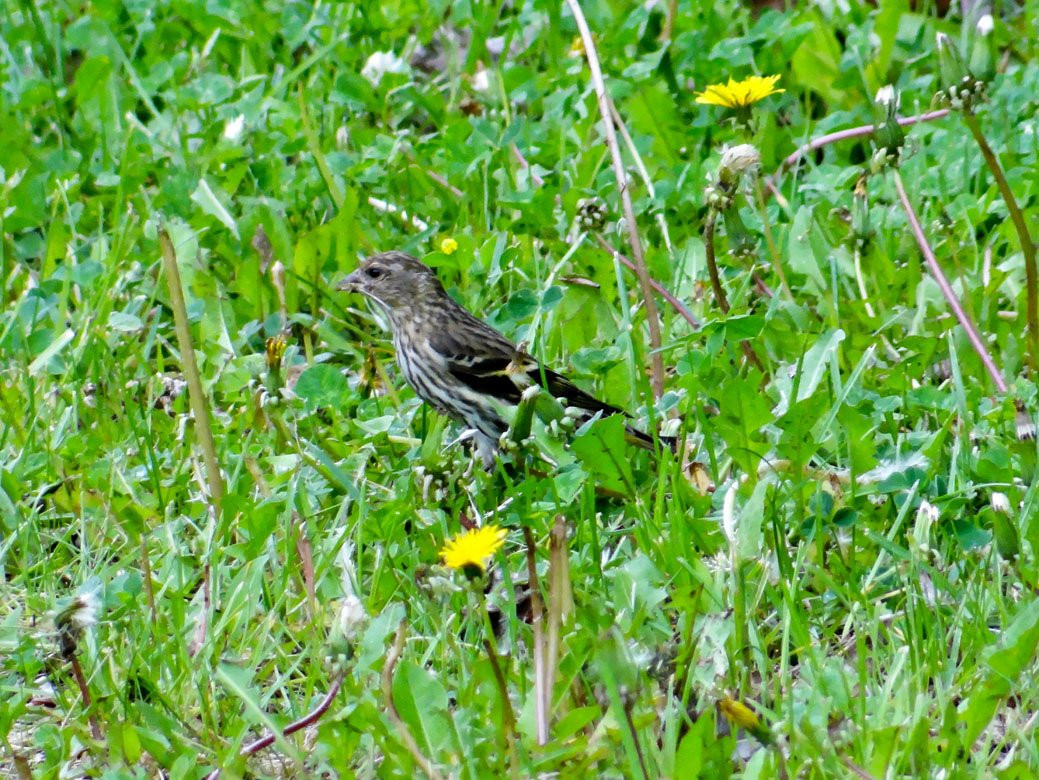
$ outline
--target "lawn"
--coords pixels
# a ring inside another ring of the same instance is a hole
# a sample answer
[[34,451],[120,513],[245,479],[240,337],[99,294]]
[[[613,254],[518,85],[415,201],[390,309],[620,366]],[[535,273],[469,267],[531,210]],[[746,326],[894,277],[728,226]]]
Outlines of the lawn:
[[[1029,778],[1039,775],[1039,497],[1036,438],[1039,298],[1034,241],[1039,238],[1039,2],[978,4],[575,0],[341,2],[0,0],[0,776],[24,778],[492,777]],[[335,285],[374,252],[404,250],[432,266],[452,298],[590,393],[628,411],[639,430],[679,440],[651,451],[629,445],[621,416],[576,420],[543,397],[533,421],[523,406],[494,467],[485,471],[459,425],[420,400],[402,378],[382,311]]]

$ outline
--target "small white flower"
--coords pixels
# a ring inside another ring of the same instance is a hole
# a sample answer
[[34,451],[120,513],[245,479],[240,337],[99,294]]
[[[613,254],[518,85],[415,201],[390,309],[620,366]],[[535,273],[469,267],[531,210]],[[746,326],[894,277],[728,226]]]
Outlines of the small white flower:
[[1010,514],[1011,508],[1009,497],[1005,493],[999,492],[992,492],[990,499],[990,504],[992,509],[996,512],[1006,514]]
[[875,101],[877,104],[885,108],[893,104],[897,108],[899,104],[899,96],[892,85],[885,85],[878,90],[876,94]]
[[994,28],[994,20],[992,14],[985,14],[980,17],[976,25],[976,30],[979,35],[984,36],[991,34]]
[[490,79],[488,70],[482,67],[473,75],[471,82],[474,90],[481,93],[487,93],[490,89]]
[[344,148],[348,145],[349,139],[349,130],[346,125],[341,125],[336,131],[335,138],[337,147]]
[[387,73],[403,74],[409,72],[409,67],[407,63],[393,52],[376,52],[369,56],[360,74],[374,86],[378,85]]
[[729,148],[724,151],[721,158],[720,168],[724,171],[737,176],[760,165],[760,155],[757,149],[751,144],[741,144]]
[[341,603],[337,619],[337,628],[342,637],[348,640],[355,638],[367,621],[368,615],[361,601],[356,595],[349,594]]
[[923,500],[920,505],[918,511],[918,517],[922,516],[931,523],[936,522],[940,517],[940,511],[937,507],[925,500]]
[[224,138],[230,141],[234,141],[238,139],[244,129],[245,119],[244,115],[240,114],[235,117],[226,123],[223,132]]

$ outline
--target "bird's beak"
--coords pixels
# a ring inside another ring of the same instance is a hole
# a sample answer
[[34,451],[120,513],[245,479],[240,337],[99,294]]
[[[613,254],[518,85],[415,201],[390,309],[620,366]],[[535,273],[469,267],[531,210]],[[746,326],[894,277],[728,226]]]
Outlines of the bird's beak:
[[355,271],[343,279],[337,284],[335,289],[339,291],[353,292],[357,290],[361,280],[359,275],[359,271]]

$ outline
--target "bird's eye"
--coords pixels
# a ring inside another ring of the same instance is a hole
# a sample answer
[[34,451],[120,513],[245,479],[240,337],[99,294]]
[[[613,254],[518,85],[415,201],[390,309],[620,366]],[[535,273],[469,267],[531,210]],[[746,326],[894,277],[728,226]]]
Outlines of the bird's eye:
[[365,273],[369,278],[373,279],[377,279],[383,276],[385,272],[380,267],[374,266],[366,269]]

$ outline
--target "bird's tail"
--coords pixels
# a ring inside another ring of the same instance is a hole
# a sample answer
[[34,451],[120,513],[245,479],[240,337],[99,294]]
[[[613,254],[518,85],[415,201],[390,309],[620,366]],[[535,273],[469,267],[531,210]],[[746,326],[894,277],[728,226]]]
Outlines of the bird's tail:
[[[629,425],[625,425],[625,430],[628,441],[645,449],[654,450],[656,446],[654,442],[654,437]],[[661,444],[669,448],[673,453],[677,453],[678,443],[678,437],[659,435],[656,438]]]

